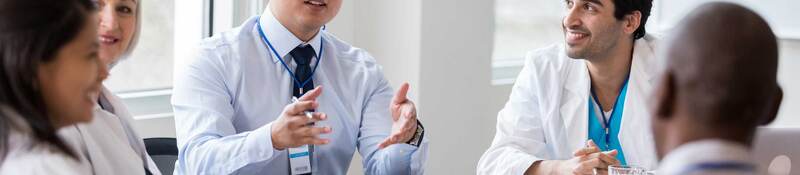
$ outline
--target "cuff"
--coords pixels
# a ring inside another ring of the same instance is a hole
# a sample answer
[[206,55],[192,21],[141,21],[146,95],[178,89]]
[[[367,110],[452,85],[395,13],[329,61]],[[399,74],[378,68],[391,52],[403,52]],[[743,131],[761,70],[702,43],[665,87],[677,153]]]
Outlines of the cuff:
[[245,146],[250,148],[244,150],[251,150],[254,152],[249,153],[247,157],[251,157],[251,160],[267,159],[271,159],[279,150],[274,149],[271,137],[271,129],[272,123],[263,126],[257,129],[250,132],[247,136],[245,142]]

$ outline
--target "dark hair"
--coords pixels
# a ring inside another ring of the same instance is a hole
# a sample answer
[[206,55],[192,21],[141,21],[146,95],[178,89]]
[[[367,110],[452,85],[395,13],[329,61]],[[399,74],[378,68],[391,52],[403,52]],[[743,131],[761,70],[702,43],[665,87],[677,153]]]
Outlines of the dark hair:
[[81,31],[96,7],[90,0],[1,0],[0,5],[0,106],[13,111],[0,111],[0,162],[5,159],[8,151],[9,137],[13,126],[11,113],[17,113],[29,127],[36,142],[41,142],[52,145],[66,154],[73,158],[77,155],[70,150],[63,140],[59,137],[46,108],[37,79],[39,65],[54,60],[58,51],[75,38]]
[[614,16],[619,20],[623,19],[625,15],[631,14],[635,11],[639,11],[641,14],[640,25],[637,29],[633,34],[634,40],[644,37],[646,33],[645,26],[647,20],[651,13],[652,4],[652,0],[613,0],[615,7]]

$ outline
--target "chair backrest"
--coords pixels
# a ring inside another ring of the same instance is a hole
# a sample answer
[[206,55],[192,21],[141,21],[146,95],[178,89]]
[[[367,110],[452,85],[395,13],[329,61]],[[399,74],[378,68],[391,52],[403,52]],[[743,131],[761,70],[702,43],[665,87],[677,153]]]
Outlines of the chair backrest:
[[172,175],[174,170],[174,164],[178,158],[178,154],[177,143],[175,138],[145,138],[144,141],[146,149],[148,153],[151,157],[158,167],[162,175]]
[[787,174],[800,174],[800,128],[773,128],[763,127],[758,129],[754,143],[754,148],[753,153],[755,159],[759,165],[760,174],[780,175]]

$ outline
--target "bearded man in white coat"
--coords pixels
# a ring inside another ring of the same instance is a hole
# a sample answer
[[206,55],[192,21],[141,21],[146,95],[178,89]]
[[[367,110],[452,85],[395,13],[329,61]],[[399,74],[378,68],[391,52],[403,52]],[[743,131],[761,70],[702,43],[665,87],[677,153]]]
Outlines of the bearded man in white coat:
[[526,55],[525,65],[518,77],[505,107],[498,113],[496,134],[491,147],[482,155],[477,168],[478,174],[605,174],[608,165],[634,165],[653,170],[657,163],[652,133],[649,127],[650,122],[645,102],[652,88],[656,60],[653,54],[657,39],[645,33],[645,27],[652,5],[652,0],[566,0],[566,14],[562,22],[566,44],[541,48]]

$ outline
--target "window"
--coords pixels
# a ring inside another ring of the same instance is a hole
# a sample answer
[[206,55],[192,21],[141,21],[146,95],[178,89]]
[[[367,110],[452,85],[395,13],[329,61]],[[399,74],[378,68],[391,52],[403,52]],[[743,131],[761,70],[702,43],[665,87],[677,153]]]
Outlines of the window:
[[129,58],[121,62],[111,70],[111,76],[104,83],[111,91],[118,92],[131,92],[170,88],[172,84],[174,49],[174,44],[185,44],[187,43],[176,42],[173,38],[175,31],[175,0],[169,0],[165,1],[146,1],[141,4],[141,30],[139,34],[139,41]]
[[561,28],[561,20],[564,13],[564,1],[542,0],[497,0],[495,7],[496,14],[495,19],[495,31],[493,55],[492,83],[496,85],[508,84],[512,84],[523,65],[525,54],[529,51],[556,43],[563,42],[563,36]]
[[111,76],[103,84],[119,96],[128,107],[136,120],[164,120],[172,117],[172,107],[170,102],[173,79],[173,74],[193,48],[204,38],[236,26],[252,15],[257,15],[263,8],[266,1],[258,0],[206,0],[202,1],[190,0],[167,0],[163,1],[147,1],[142,3],[140,13],[141,29],[138,43],[129,58],[121,62],[111,70]]

